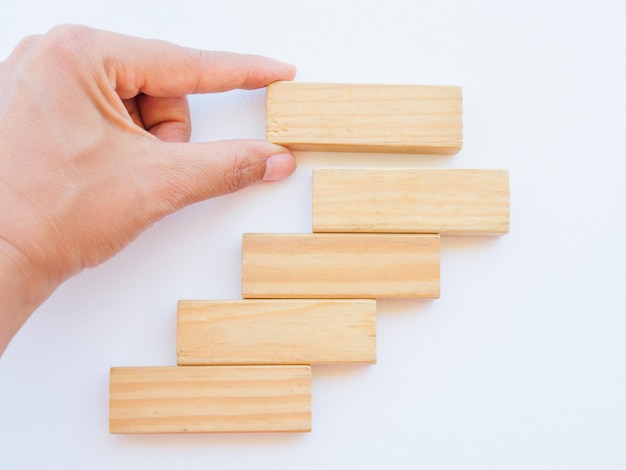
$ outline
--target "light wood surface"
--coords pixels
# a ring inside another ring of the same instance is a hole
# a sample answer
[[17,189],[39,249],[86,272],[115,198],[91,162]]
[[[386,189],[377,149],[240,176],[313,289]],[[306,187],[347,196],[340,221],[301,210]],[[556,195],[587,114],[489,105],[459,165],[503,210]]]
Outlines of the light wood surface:
[[264,364],[318,364],[341,363],[376,363],[376,302],[372,300],[255,300],[233,301],[203,301],[183,300],[178,302],[177,351],[177,361],[179,365]]
[[434,233],[458,235],[500,235],[509,232],[509,187],[508,172],[500,170],[424,169],[317,169],[313,172],[313,232],[375,232],[398,233]]
[[399,152],[403,153],[456,154],[462,147],[462,89],[454,86],[385,85],[334,84],[289,82],[277,82],[268,86],[266,133],[267,140],[297,150]]
[[110,372],[110,433],[177,433],[222,432],[311,431],[311,370],[309,366],[206,367],[195,366],[191,367],[134,367],[112,368]]
[[439,294],[440,256],[440,241],[438,235],[341,234],[243,234],[242,294],[244,298],[375,298],[391,297],[437,298]]

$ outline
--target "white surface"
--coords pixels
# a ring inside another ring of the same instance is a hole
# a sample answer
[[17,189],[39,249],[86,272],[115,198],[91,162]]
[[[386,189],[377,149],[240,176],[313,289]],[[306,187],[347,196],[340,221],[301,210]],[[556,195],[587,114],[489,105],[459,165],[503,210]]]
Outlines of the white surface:
[[[626,2],[616,1],[438,1],[194,1],[1,1],[0,57],[6,57],[19,38],[63,22],[81,23],[135,35],[157,37],[196,47],[260,53],[296,63],[301,81],[456,84],[464,86],[464,150],[453,158],[421,158],[412,156],[299,154],[299,170],[289,181],[252,188],[235,195],[201,203],[162,220],[111,261],[68,281],[29,321],[0,360],[0,469],[63,468],[117,469],[224,468],[284,469],[351,468],[505,469],[622,469],[626,467],[626,216],[626,158],[623,144],[626,131]],[[381,301],[378,319],[378,365],[367,367],[314,367],[313,433],[303,435],[220,435],[110,436],[107,429],[108,368],[123,365],[170,365],[175,363],[175,307],[179,298],[240,298],[240,241],[242,232],[310,232],[311,168],[317,165],[365,166],[378,165],[510,169],[512,232],[501,239],[445,239],[442,244],[442,296],[438,301]],[[221,96],[193,98],[194,140],[264,136],[263,92],[239,92]]]

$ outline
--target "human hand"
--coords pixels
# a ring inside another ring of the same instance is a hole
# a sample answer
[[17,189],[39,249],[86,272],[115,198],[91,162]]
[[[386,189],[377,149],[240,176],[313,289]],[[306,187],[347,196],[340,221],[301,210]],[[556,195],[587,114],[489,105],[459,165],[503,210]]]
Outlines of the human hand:
[[140,39],[77,26],[61,26],[45,35],[24,39],[5,62],[0,63],[0,354],[29,315],[67,278],[114,255],[158,219],[193,202],[236,191],[256,182],[277,180],[289,176],[295,168],[294,158],[287,149],[259,140],[237,140],[206,143],[188,143],[191,130],[186,94],[260,88],[276,80],[292,80],[296,70],[290,65],[262,57],[186,49],[160,41]]

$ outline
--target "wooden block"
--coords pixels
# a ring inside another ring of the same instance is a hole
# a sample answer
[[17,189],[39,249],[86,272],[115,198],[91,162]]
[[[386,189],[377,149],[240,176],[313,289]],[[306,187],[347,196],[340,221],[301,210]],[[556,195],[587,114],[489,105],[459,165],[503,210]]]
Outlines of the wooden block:
[[499,170],[417,169],[315,169],[313,179],[313,232],[361,232],[467,234],[488,234],[499,235],[509,232],[509,191],[508,172]]
[[178,365],[268,364],[376,363],[376,302],[372,300],[256,300],[234,301],[186,301],[178,302],[177,359]]
[[438,235],[347,234],[243,234],[242,294],[244,298],[367,298],[393,297],[437,298],[439,294],[440,256],[440,241]]
[[446,86],[329,84],[289,82],[277,82],[268,86],[266,136],[268,141],[298,150],[346,151],[353,152],[386,152],[440,154],[456,154],[462,147],[462,92],[460,87]]
[[309,366],[199,367],[134,367],[112,368],[110,372],[110,433],[188,433],[213,432],[311,431],[311,370]]

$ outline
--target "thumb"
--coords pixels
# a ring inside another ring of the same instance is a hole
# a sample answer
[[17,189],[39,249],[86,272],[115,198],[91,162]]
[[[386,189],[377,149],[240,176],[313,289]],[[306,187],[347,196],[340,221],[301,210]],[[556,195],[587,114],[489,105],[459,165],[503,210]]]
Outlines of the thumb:
[[158,142],[160,150],[156,159],[155,172],[143,173],[150,179],[147,183],[155,193],[155,197],[169,206],[168,212],[172,212],[188,204],[238,191],[255,183],[281,180],[289,176],[294,172],[296,165],[295,159],[289,149],[260,140],[239,139],[204,143],[176,143]]

